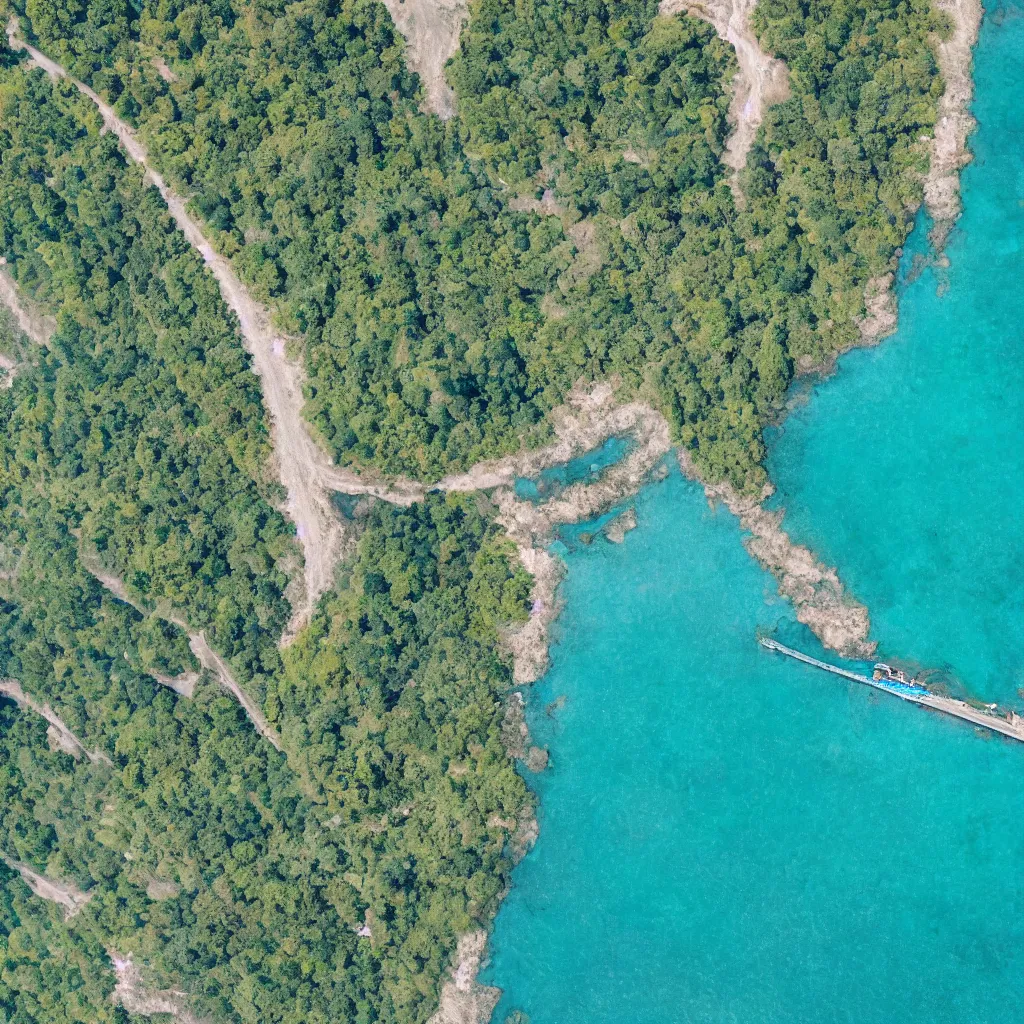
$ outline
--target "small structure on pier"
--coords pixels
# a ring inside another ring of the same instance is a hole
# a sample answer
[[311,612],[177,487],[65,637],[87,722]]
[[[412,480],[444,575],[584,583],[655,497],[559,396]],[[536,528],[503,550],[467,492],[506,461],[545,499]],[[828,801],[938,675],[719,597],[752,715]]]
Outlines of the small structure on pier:
[[894,670],[883,663],[875,664],[872,678],[823,661],[788,647],[768,637],[759,637],[759,643],[768,650],[776,652],[829,672],[889,693],[911,703],[938,711],[1024,743],[1024,718],[1011,711],[1005,717],[995,712],[995,704],[979,709],[963,701],[935,694],[916,680],[907,680],[905,673]]

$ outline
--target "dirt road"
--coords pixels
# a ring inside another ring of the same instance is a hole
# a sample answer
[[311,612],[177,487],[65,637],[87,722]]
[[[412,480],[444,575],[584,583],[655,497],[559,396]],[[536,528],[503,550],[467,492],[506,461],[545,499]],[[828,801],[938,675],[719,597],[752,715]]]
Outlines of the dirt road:
[[244,343],[253,360],[253,368],[260,379],[265,406],[268,411],[277,470],[287,494],[286,512],[295,524],[305,560],[305,598],[295,607],[291,634],[306,621],[317,599],[333,584],[333,569],[346,541],[346,531],[333,506],[323,479],[332,462],[313,440],[302,417],[302,370],[286,357],[286,339],[273,329],[268,309],[252,299],[227,260],[216,252],[187,210],[185,200],[174,192],[149,162],[147,151],[135,134],[93,90],[69,76],[60,65],[17,37],[17,22],[13,17],[6,28],[12,48],[25,50],[33,63],[54,78],[66,78],[97,107],[108,129],[117,136],[129,158],[145,169],[147,179],[158,189],[179,229],[210,269],[218,283],[224,300],[238,318]]
[[730,109],[730,119],[734,126],[722,158],[723,163],[732,169],[731,182],[734,193],[738,192],[737,175],[746,165],[747,156],[763,118],[764,110],[770,105],[785,99],[789,96],[788,70],[782,62],[763,51],[750,25],[750,20],[757,0],[662,0],[659,10],[662,15],[689,14],[710,23],[721,39],[733,46],[740,66],[733,83],[734,94]]

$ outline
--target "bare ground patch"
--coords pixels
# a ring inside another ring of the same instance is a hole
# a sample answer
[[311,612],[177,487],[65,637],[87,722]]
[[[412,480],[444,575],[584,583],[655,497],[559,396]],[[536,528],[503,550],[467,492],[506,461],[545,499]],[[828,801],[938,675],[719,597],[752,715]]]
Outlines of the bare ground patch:
[[398,30],[407,41],[406,57],[409,67],[420,76],[425,96],[423,109],[446,120],[454,116],[456,109],[456,95],[444,78],[444,65],[458,49],[462,27],[468,16],[468,0],[383,0]]
[[57,904],[63,907],[65,921],[72,918],[91,900],[91,894],[83,892],[71,883],[59,881],[38,873],[26,864],[16,861],[4,855],[0,855],[4,861],[12,870],[16,870],[35,895],[43,899]]
[[10,310],[20,330],[34,342],[43,346],[47,345],[56,328],[56,321],[43,313],[36,305],[21,292],[7,268],[5,259],[0,257],[0,302]]
[[187,993],[175,989],[157,990],[146,985],[141,969],[133,962],[131,953],[121,957],[115,950],[107,950],[118,982],[110,998],[132,1015],[151,1016],[157,1014],[171,1015],[177,1024],[206,1024],[205,1020],[197,1017],[187,1008]]

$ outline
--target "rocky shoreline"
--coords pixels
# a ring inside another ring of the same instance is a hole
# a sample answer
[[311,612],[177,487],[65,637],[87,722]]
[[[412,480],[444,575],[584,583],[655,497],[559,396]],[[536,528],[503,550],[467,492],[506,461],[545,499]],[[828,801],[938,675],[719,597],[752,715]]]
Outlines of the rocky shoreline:
[[924,185],[924,197],[926,208],[934,223],[929,237],[936,251],[941,251],[954,224],[961,212],[960,171],[972,158],[966,147],[968,137],[977,124],[969,109],[974,87],[972,72],[973,48],[977,41],[983,12],[980,0],[934,0],[935,8],[949,17],[953,29],[948,39],[937,40],[935,49],[937,61],[946,85],[938,106],[938,116],[933,136],[930,166]]

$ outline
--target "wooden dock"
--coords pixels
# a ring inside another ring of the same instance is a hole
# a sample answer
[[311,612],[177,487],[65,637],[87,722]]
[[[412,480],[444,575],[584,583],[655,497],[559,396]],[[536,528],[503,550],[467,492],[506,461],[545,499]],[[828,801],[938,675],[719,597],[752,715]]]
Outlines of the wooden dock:
[[1005,717],[991,711],[974,707],[963,701],[932,693],[920,684],[904,687],[892,685],[820,660],[788,647],[770,638],[762,637],[758,641],[767,650],[776,652],[829,672],[872,687],[911,703],[952,716],[1018,741],[1024,742],[1024,719],[1010,710]]

